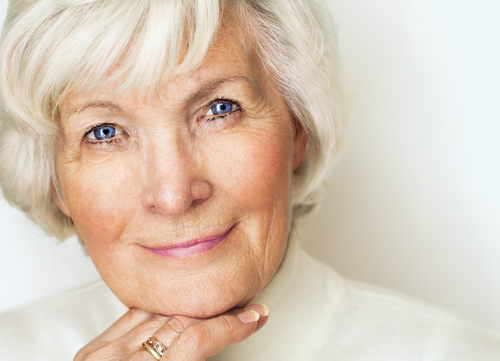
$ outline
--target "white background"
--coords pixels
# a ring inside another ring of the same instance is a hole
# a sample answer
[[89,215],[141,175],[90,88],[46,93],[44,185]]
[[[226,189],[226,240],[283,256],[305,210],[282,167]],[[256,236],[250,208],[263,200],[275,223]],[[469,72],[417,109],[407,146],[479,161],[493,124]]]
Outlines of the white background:
[[[321,210],[305,224],[301,238],[306,249],[348,277],[398,289],[452,310],[486,327],[500,332],[500,122],[499,110],[500,88],[500,3],[492,0],[460,1],[444,0],[330,0],[331,7],[339,23],[342,54],[349,69],[354,96],[353,112],[346,137],[343,159],[336,169],[329,193]],[[24,303],[90,282],[99,277],[74,238],[58,246],[56,241],[45,237],[18,212],[0,200],[0,310]]]

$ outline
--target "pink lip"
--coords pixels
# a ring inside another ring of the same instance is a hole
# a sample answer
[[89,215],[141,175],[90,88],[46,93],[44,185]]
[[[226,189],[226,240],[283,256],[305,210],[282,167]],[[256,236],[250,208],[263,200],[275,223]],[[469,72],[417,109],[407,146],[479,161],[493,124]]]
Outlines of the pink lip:
[[223,233],[216,235],[206,237],[184,243],[178,244],[171,246],[156,248],[144,247],[147,249],[159,255],[167,257],[176,258],[181,258],[201,253],[206,252],[215,247],[226,239],[233,227],[232,227]]

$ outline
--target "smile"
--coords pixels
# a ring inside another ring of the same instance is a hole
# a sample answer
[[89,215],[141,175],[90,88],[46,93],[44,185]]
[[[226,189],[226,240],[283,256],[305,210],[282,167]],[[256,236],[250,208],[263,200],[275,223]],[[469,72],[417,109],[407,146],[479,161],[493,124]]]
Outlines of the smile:
[[181,258],[191,256],[197,254],[206,252],[212,249],[225,240],[234,226],[223,233],[198,239],[196,240],[170,246],[156,248],[144,247],[152,252],[162,256],[174,258]]

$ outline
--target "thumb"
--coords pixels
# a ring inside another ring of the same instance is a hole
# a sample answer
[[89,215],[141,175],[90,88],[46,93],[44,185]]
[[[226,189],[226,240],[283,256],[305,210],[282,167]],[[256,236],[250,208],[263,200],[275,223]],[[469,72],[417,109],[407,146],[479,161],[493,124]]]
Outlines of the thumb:
[[204,361],[209,357],[221,351],[231,344],[243,341],[247,338],[256,330],[260,316],[255,310],[250,309],[234,315],[222,315],[190,326],[176,339],[163,357],[169,360]]

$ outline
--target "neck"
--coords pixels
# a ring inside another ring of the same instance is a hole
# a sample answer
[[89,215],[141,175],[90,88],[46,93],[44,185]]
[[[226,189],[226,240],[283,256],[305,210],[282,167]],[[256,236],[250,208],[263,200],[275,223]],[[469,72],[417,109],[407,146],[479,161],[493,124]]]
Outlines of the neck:
[[281,266],[275,276],[255,302],[265,304],[270,310],[269,320],[263,328],[248,339],[241,343],[233,345],[210,359],[219,361],[236,359],[241,361],[269,359],[276,360],[303,360],[308,355],[312,355],[324,341],[324,336],[330,333],[335,324],[336,315],[345,291],[345,287],[342,278],[329,268],[312,258],[303,251],[297,241],[292,238]]

